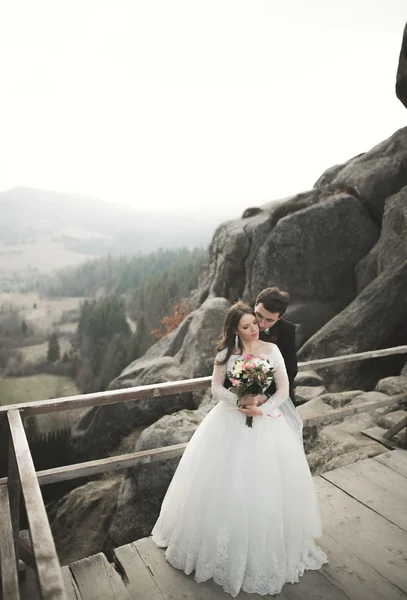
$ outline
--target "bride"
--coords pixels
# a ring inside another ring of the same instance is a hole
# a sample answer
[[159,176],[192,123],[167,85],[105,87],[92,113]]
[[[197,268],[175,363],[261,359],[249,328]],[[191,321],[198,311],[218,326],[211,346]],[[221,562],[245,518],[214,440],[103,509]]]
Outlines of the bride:
[[[319,569],[326,560],[326,555],[313,541],[321,535],[321,523],[317,499],[302,443],[302,422],[288,396],[289,386],[284,361],[276,344],[259,341],[259,329],[253,310],[241,301],[229,309],[225,319],[222,340],[218,345],[212,380],[212,393],[218,403],[205,418],[192,437],[178,466],[163,502],[161,512],[152,532],[152,539],[158,546],[167,548],[164,556],[172,566],[189,574],[194,571],[197,583],[212,578],[234,597],[242,590],[249,593],[278,594],[286,582],[296,583],[306,569]],[[256,405],[259,397],[244,396],[237,407],[237,397],[232,389],[225,389],[224,382],[235,361],[246,353],[268,359],[272,365],[277,391],[264,404]],[[253,416],[253,427],[246,427],[246,416]]]

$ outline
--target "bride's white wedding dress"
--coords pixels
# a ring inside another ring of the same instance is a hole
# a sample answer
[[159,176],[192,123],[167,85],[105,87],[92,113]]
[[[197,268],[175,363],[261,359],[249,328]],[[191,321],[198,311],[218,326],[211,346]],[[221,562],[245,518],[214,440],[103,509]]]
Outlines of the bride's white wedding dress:
[[[197,583],[212,578],[234,597],[241,589],[249,593],[278,594],[286,582],[296,582],[306,569],[319,569],[326,560],[326,555],[313,541],[321,535],[321,520],[313,482],[303,448],[300,420],[288,396],[288,382],[283,357],[275,344],[265,344],[267,351],[260,355],[269,359],[273,366],[277,392],[260,407],[263,416],[253,417],[253,428],[245,426],[246,417],[237,410],[236,395],[223,387],[226,375],[239,356],[233,354],[225,365],[215,365],[212,383],[213,395],[220,401],[205,418],[192,437],[175,473],[162,505],[161,512],[152,532],[153,540],[157,545],[167,548],[165,556],[171,565],[189,574],[194,571]],[[217,359],[226,356],[224,351],[218,354]]]

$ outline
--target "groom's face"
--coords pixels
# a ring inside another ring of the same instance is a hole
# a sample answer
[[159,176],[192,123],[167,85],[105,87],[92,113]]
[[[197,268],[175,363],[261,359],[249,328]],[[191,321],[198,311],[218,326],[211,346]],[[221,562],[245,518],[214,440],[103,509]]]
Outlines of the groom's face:
[[281,318],[280,313],[267,311],[264,307],[262,303],[260,303],[255,306],[255,312],[260,331],[263,331],[270,328],[274,326],[279,319]]

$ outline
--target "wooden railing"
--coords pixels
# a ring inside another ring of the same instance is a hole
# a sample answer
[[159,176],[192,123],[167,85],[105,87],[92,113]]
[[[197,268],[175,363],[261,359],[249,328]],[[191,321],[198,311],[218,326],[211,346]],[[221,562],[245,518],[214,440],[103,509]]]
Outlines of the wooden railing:
[[[36,472],[34,466],[21,417],[80,408],[85,408],[165,396],[209,388],[211,384],[211,376],[195,379],[109,391],[105,392],[10,405],[0,406],[0,421],[5,422],[9,433],[9,465],[7,477],[0,479],[0,556],[3,597],[8,600],[19,600],[18,567],[20,557],[28,564],[35,567],[43,600],[67,600],[61,569],[39,486],[93,475],[109,471],[119,471],[138,464],[145,464],[172,458],[182,454],[187,444],[181,444],[55,468]],[[390,406],[407,400],[407,393],[377,401],[349,406],[304,418],[304,427],[325,424],[337,419]],[[357,361],[407,353],[407,345],[398,347],[299,363],[299,370],[318,369]],[[21,494],[24,500],[31,541],[30,547],[21,542],[19,520]],[[404,424],[389,430],[388,434],[394,435],[407,425],[405,418]]]

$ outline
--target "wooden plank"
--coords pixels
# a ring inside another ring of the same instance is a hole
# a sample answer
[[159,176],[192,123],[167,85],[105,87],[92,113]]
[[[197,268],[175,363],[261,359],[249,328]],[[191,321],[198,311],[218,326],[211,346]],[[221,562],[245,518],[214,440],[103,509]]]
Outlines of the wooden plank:
[[17,565],[15,553],[11,518],[9,501],[8,488],[4,485],[0,485],[0,554],[1,576],[3,598],[9,600],[20,600]]
[[323,474],[322,477],[343,490],[357,500],[361,502],[407,532],[407,479],[384,465],[372,459],[367,459]]
[[[77,586],[81,600],[134,600],[138,596],[132,596],[123,582],[121,577],[114,567],[107,561],[106,557],[102,552],[95,555],[72,563],[69,568]],[[148,600],[141,597],[138,597],[142,600]]]
[[406,596],[401,590],[394,586],[374,569],[368,565],[362,560],[350,552],[347,547],[339,543],[324,532],[323,536],[319,541],[321,546],[327,554],[329,562],[322,566],[320,572],[338,588],[342,590],[350,600],[406,600]]
[[62,567],[62,574],[66,592],[68,600],[83,600],[82,596],[77,586],[74,578],[68,566]]
[[121,574],[125,584],[130,594],[135,598],[153,600],[162,600],[162,594],[153,577],[140,556],[139,552],[134,544],[130,544],[114,549],[114,557],[116,567]]
[[398,448],[397,443],[392,440],[387,440],[382,436],[387,430],[377,426],[364,430],[361,432],[364,436],[377,442],[389,449],[394,449]]
[[143,561],[151,573],[157,586],[161,591],[164,600],[171,600],[175,598],[181,598],[184,600],[205,600],[226,598],[221,587],[217,586],[213,590],[208,588],[205,584],[198,584],[194,581],[193,576],[187,576],[183,572],[172,567],[165,559],[164,554],[164,550],[157,548],[150,538],[145,538],[133,542],[136,548]]
[[388,356],[407,353],[407,345],[376,350],[333,357],[321,359],[317,359],[298,363],[298,370],[302,371],[310,369],[316,370],[320,368],[325,368],[331,366],[335,366],[347,363],[352,362],[370,359],[380,358]]
[[211,388],[211,377],[203,377],[199,378],[154,384],[87,394],[78,395],[39,401],[0,406],[0,417],[11,410],[19,410],[23,416],[28,416],[81,408],[87,408],[123,402],[143,400],[144,398],[170,396],[179,393]]
[[407,477],[407,451],[399,449],[397,450],[376,456],[374,460],[379,462],[385,465],[405,477]]
[[[232,597],[212,580],[199,584],[194,581],[193,574],[188,576],[183,572],[172,567],[165,559],[164,554],[164,550],[159,548],[152,542],[151,538],[144,538],[133,543],[133,544],[151,573],[154,580],[161,591],[163,600],[174,600],[180,598],[184,600],[227,600]],[[264,600],[264,597],[257,594],[248,594],[241,592],[236,596],[236,600]],[[273,596],[276,600],[287,600],[284,587],[283,593]]]
[[[40,485],[45,485],[49,484],[97,474],[109,471],[119,471],[138,464],[147,464],[170,459],[182,455],[188,443],[180,444],[122,455],[80,463],[39,471],[36,474]],[[7,477],[0,480],[0,485],[7,482]]]
[[386,440],[391,438],[398,433],[407,426],[407,417],[404,417],[404,418],[390,428],[383,436]]
[[383,517],[356,500],[322,477],[315,477],[314,480],[319,497],[324,529],[325,533],[347,549],[351,553],[374,569],[395,586],[407,593],[407,533]]
[[[150,397],[163,397],[176,394],[176,393],[207,389],[211,386],[211,376],[192,379],[120,389],[81,395],[10,405],[0,406],[0,417],[11,410],[18,410],[25,416],[82,408],[86,408],[110,404],[144,399]],[[309,361],[299,363],[299,370],[315,369],[357,361],[399,354],[407,354],[407,346],[396,347],[353,354]]]
[[294,584],[286,584],[283,589],[284,593],[288,600],[325,600],[329,598],[329,600],[349,600],[349,597],[341,590],[333,584],[318,571],[307,571],[302,577],[298,583]]
[[371,412],[379,408],[387,407],[407,400],[407,394],[400,394],[402,395],[392,396],[380,401],[367,402],[353,405],[320,414],[304,417],[304,427],[318,425],[326,424],[336,419],[363,413],[366,412]]
[[33,462],[19,411],[10,411],[7,415],[14,449],[21,486],[25,504],[34,554],[36,561],[38,578],[43,600],[67,600],[63,582],[61,570],[40,489],[36,476]]

